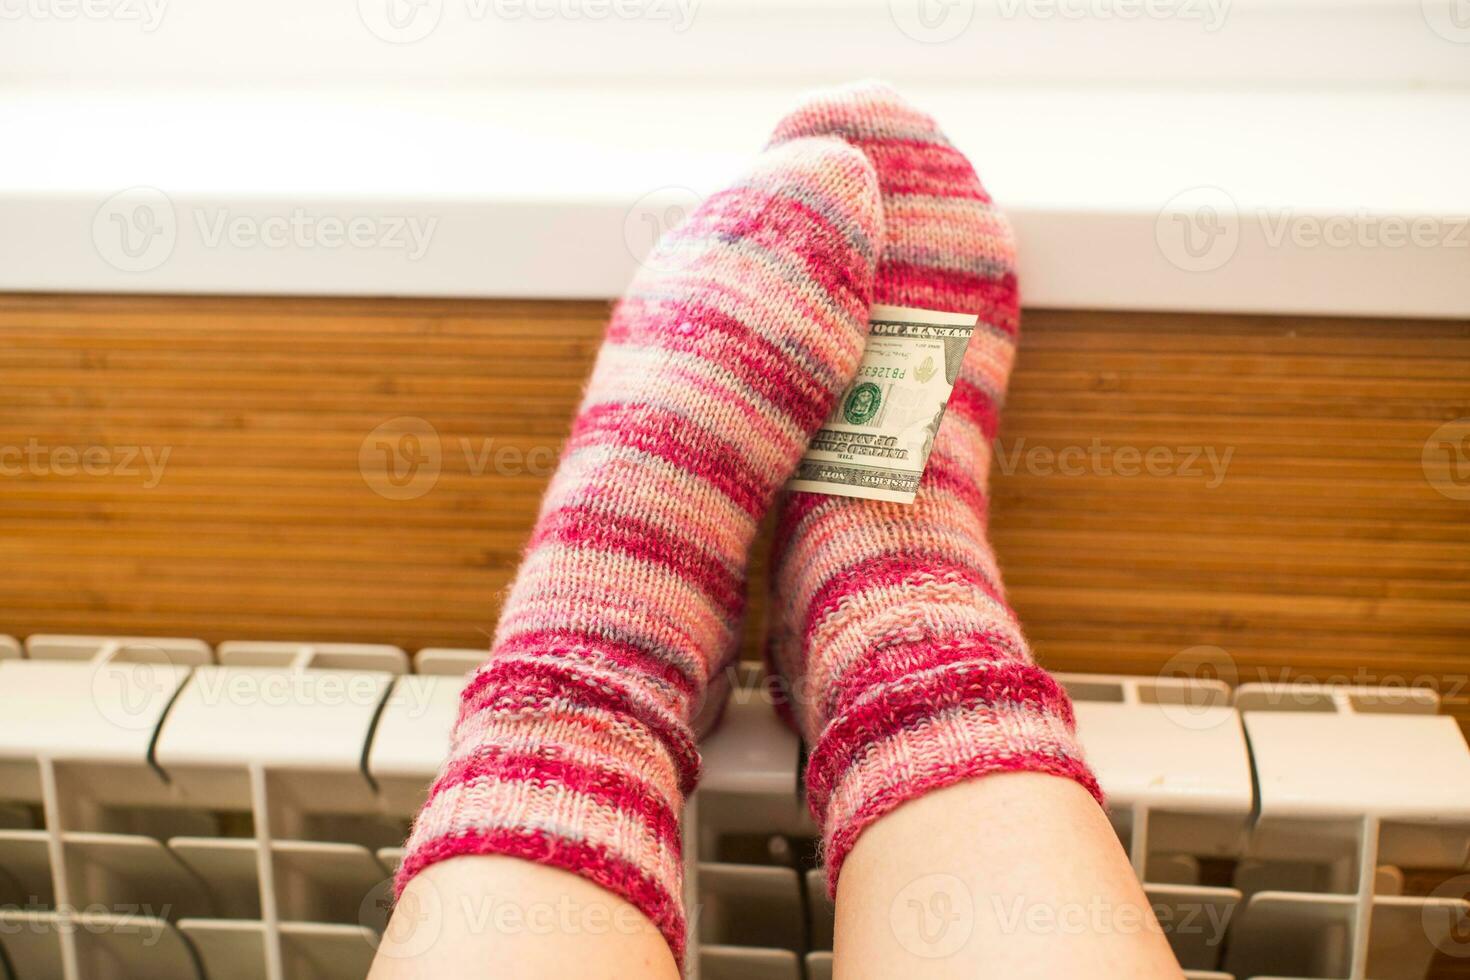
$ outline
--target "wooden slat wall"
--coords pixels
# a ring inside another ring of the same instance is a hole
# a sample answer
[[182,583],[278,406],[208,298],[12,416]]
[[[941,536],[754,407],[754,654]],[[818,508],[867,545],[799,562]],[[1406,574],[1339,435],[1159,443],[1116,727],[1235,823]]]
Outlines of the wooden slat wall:
[[[592,355],[607,308],[595,303],[0,296],[0,633],[52,631],[391,642],[404,646],[483,646]],[[1139,673],[1220,656],[1186,652],[1205,645],[1225,650],[1236,679],[1432,680],[1464,722],[1470,717],[1470,504],[1434,489],[1453,474],[1423,460],[1426,441],[1441,423],[1470,415],[1470,323],[1031,311],[1001,437],[992,526],[1012,595],[1044,662],[1055,669]],[[405,416],[427,420],[439,437],[440,474],[428,493],[404,501],[384,497],[379,451],[363,443],[382,422]],[[109,472],[67,474],[58,446],[109,452]],[[142,458],[124,467],[127,446],[169,453],[155,487]],[[1118,475],[1118,463],[1139,465],[1153,449],[1154,474]],[[1044,454],[1072,448],[1066,473]],[[1218,481],[1205,450],[1229,464]]]

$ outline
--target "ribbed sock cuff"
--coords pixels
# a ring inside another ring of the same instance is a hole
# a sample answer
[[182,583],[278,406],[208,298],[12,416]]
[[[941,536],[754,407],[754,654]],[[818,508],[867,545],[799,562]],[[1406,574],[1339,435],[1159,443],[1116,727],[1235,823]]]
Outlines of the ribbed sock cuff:
[[[624,702],[610,695],[576,700],[538,698],[525,678],[506,677],[491,685],[472,685],[450,755],[416,820],[394,883],[398,895],[418,872],[438,862],[463,855],[502,855],[524,859],[577,874],[628,901],[657,926],[682,965],[687,928],[681,903],[683,870],[679,818],[684,796],[681,783],[689,777],[655,711],[653,721],[616,708]],[[680,728],[673,743],[692,746],[686,730]]]
[[465,831],[423,841],[406,855],[395,877],[395,896],[400,895],[411,879],[424,869],[443,860],[468,855],[499,855],[519,858],[577,874],[629,902],[659,928],[682,972],[686,947],[687,925],[677,889],[672,893],[633,863],[602,847],[537,828],[518,826]]
[[999,772],[1043,772],[1074,779],[1102,803],[1102,794],[1076,739],[1070,701],[1059,685],[1041,668],[1025,662],[968,661],[866,691],[826,727],[814,751],[807,772],[808,800],[823,832],[829,888],[833,895],[843,862],[861,833],[871,824],[908,800],[968,779]]

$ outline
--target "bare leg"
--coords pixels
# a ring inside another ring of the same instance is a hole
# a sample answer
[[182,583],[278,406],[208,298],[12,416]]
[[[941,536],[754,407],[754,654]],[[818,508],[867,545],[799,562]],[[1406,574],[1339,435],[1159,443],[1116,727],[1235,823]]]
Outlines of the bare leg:
[[679,974],[670,950],[659,930],[630,903],[575,874],[515,858],[496,856],[465,856],[436,863],[412,879],[399,900],[370,973],[370,980],[400,980],[454,977],[466,980],[541,980],[564,977],[613,980],[636,977],[652,980],[677,980]]
[[1182,976],[1108,820],[1087,791],[1071,780],[1035,773],[1012,773],[966,781],[909,801],[874,823],[859,837],[843,868],[837,896],[835,974],[839,980],[862,978],[993,978],[1011,980],[1066,977],[1141,980]]

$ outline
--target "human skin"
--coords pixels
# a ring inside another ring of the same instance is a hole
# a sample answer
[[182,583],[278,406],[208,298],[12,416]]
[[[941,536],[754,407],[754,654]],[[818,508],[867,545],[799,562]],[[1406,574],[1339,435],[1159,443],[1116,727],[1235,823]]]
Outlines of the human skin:
[[[1178,980],[1182,975],[1105,814],[1086,790],[1071,780],[1035,773],[1006,773],[965,781],[905,803],[871,825],[859,838],[844,866],[837,897],[834,973],[838,980],[964,978],[968,980],[1085,977],[1091,980]],[[432,865],[410,881],[380,948],[369,980],[453,977],[534,980],[568,977],[677,979],[679,971],[658,929],[629,903],[578,876],[516,858],[469,855]]]
[[997,774],[955,784],[907,802],[871,825],[857,840],[842,870],[836,901],[835,976],[841,980],[872,978],[999,980],[1070,977],[1098,980],[1176,980],[1183,976],[1107,817],[1090,794],[1076,782],[1046,774],[1021,772]]
[[623,980],[628,977],[677,980],[679,973],[667,942],[651,921],[625,900],[570,872],[512,857],[469,855],[442,861],[424,869],[409,882],[398,902],[369,975],[369,980],[441,980],[446,977],[521,980],[574,977],[590,980]]

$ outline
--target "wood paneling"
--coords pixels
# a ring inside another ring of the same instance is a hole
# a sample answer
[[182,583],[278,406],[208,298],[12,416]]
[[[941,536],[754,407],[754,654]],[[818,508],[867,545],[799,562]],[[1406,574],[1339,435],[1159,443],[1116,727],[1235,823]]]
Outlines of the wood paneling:
[[[601,332],[604,304],[571,303],[0,296],[0,632],[183,634],[207,638],[342,639],[424,645],[483,645]],[[1470,323],[1449,323],[1031,311],[1000,441],[992,525],[1013,598],[1045,664],[1064,670],[1148,672],[1201,659],[1192,648],[1221,647],[1237,679],[1429,680],[1441,686],[1461,720],[1470,719],[1470,504],[1435,490],[1449,467],[1424,461],[1425,442],[1441,423],[1470,415]],[[381,451],[368,438],[380,424],[405,416],[425,420],[434,430],[417,444],[431,468],[437,435],[438,479],[414,499],[385,498]],[[155,481],[142,450],[165,464]]]

